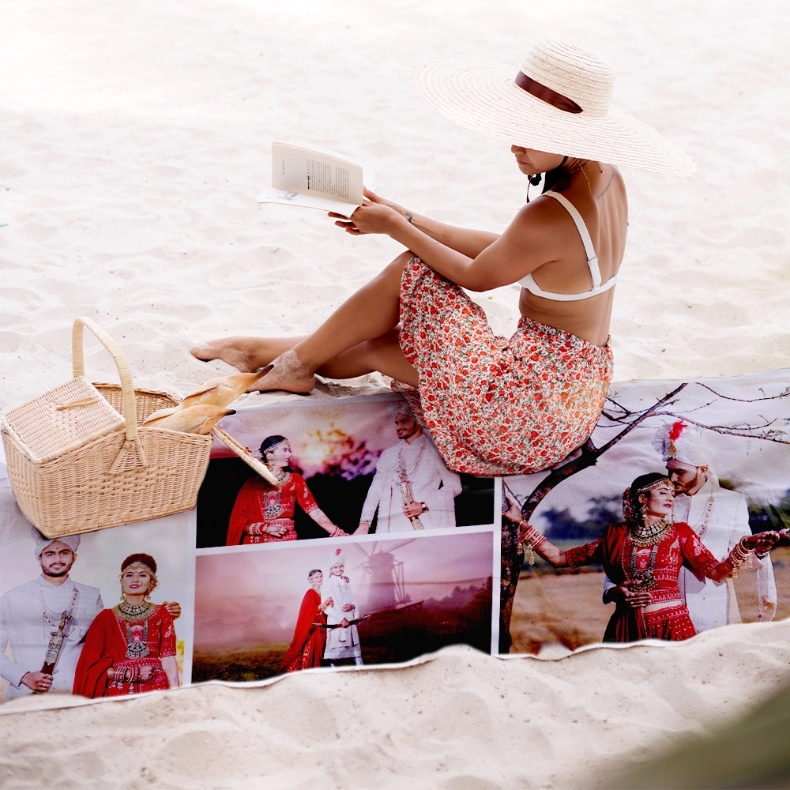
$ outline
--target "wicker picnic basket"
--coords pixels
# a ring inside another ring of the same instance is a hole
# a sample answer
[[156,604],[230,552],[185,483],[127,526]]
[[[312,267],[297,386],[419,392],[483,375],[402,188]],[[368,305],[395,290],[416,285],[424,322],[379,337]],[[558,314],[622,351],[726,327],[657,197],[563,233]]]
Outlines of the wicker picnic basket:
[[[111,337],[89,318],[78,318],[73,325],[72,343],[74,379],[6,413],[0,423],[11,486],[22,513],[46,536],[52,538],[165,516],[192,509],[209,460],[212,437],[141,426],[142,421],[154,411],[177,405],[181,400],[170,393],[134,388],[126,358]],[[90,383],[84,376],[83,327],[88,327],[114,359],[121,384]]]

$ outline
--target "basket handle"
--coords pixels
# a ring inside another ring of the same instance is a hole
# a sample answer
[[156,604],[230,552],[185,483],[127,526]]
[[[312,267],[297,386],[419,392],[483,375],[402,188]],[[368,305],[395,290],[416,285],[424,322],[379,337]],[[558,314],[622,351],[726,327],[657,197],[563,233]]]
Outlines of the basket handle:
[[123,399],[123,414],[125,422],[127,442],[133,443],[139,447],[136,407],[133,382],[129,366],[121,349],[111,337],[101,327],[88,317],[80,317],[74,320],[72,335],[73,378],[85,376],[83,337],[83,328],[87,327],[103,345],[113,358],[120,377]]

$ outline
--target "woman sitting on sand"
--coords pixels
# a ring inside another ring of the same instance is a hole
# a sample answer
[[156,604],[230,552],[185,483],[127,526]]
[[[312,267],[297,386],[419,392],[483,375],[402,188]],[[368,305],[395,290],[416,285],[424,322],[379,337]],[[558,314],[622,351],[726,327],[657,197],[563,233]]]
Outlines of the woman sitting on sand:
[[292,454],[290,443],[286,437],[279,435],[272,435],[263,440],[260,449],[261,458],[280,484],[277,488],[269,486],[257,475],[244,483],[237,496],[229,521],[226,546],[297,540],[297,535],[293,516],[297,502],[307,515],[326,531],[330,537],[342,537],[348,534],[333,523],[318,506],[303,477],[288,469]]
[[[694,164],[686,154],[649,127],[609,106],[614,76],[607,65],[574,46],[547,41],[533,48],[514,81],[514,69],[441,59],[416,68],[412,86],[426,103],[458,124],[510,144],[518,169],[536,186],[545,172],[543,196],[525,204],[502,235],[452,227],[416,214],[370,192],[348,221],[338,218],[336,224],[354,235],[385,233],[408,248],[309,336],[297,338],[231,338],[196,347],[191,353],[203,360],[220,358],[244,371],[263,370],[255,389],[309,393],[314,387],[314,373],[340,379],[378,371],[394,378],[393,387],[404,393],[420,423],[429,430],[449,469],[480,475],[531,473],[557,463],[587,439],[599,418],[613,371],[608,336],[615,282],[624,253],[628,213],[625,187],[616,163],[685,176],[693,172]],[[484,291],[515,283],[521,284],[519,326],[511,338],[494,336],[483,311],[461,290]]]
[[147,554],[139,553],[128,556],[121,564],[121,603],[110,609],[102,610],[93,621],[87,633],[75,674],[73,693],[91,698],[132,695],[144,692],[179,687],[180,683],[176,659],[176,634],[173,619],[164,606],[151,603],[148,598],[157,585],[157,565],[153,557]]
[[664,473],[650,473],[636,478],[623,495],[625,523],[607,526],[601,539],[563,551],[523,521],[516,504],[504,515],[522,526],[521,538],[538,554],[555,568],[576,568],[582,565],[602,563],[607,576],[617,585],[617,605],[604,634],[603,642],[630,642],[648,639],[678,641],[690,638],[696,633],[680,591],[678,581],[681,566],[685,564],[697,577],[722,582],[742,565],[752,551],[761,557],[768,553],[785,532],[765,532],[743,537],[723,562],[718,561],[687,523],[671,521],[674,497],[674,486]]

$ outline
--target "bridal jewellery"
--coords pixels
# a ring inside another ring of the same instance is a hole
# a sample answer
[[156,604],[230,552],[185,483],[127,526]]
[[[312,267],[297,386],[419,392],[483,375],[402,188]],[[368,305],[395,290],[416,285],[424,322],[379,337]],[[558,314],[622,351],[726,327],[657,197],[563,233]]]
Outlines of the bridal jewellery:
[[639,548],[643,548],[658,545],[672,527],[672,522],[666,518],[661,518],[653,524],[649,526],[643,523],[632,524],[630,531],[631,539],[634,545]]
[[654,570],[658,547],[658,542],[652,546],[647,568],[643,570],[638,570],[637,565],[637,557],[638,553],[635,548],[632,549],[630,567],[630,578],[636,583],[631,586],[631,591],[644,591],[652,589],[657,585],[657,581],[654,575]]
[[546,540],[545,536],[541,535],[535,528],[522,519],[519,524],[520,530],[520,538],[523,545],[527,561],[530,565],[534,565],[535,561],[535,552]]
[[131,622],[137,622],[148,618],[156,608],[156,604],[145,601],[138,605],[131,605],[125,599],[113,609],[123,620]]
[[732,574],[730,575],[736,576],[742,565],[750,559],[751,551],[746,543],[746,536],[743,536],[730,553],[729,558],[728,558],[733,567]]
[[[636,583],[631,587],[632,591],[644,591],[652,589],[658,584],[654,574],[654,570],[659,545],[666,535],[672,528],[673,522],[665,517],[660,519],[651,525],[640,523],[632,524],[630,530],[630,537],[633,545],[631,553],[630,566],[630,578]],[[637,566],[638,556],[638,549],[651,547],[647,568],[639,570]],[[661,480],[648,488],[641,489],[639,493],[665,483],[665,481]]]

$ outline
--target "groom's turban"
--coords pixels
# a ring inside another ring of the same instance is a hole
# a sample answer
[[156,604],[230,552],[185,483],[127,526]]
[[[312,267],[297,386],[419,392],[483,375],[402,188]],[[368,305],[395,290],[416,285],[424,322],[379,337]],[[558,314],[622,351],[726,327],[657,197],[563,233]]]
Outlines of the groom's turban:
[[682,420],[678,420],[671,423],[666,423],[657,430],[652,441],[653,446],[662,457],[665,462],[671,459],[697,467],[711,464],[711,448],[700,431]]
[[31,530],[31,535],[35,544],[35,556],[38,561],[44,550],[53,543],[58,541],[70,547],[76,555],[80,542],[80,535],[71,535],[54,538],[48,538],[41,534],[34,526]]

